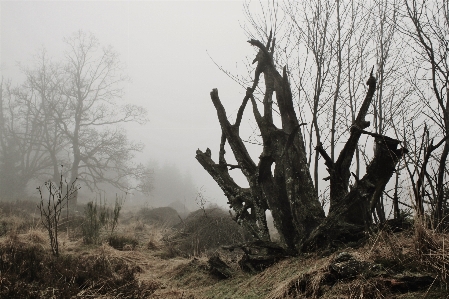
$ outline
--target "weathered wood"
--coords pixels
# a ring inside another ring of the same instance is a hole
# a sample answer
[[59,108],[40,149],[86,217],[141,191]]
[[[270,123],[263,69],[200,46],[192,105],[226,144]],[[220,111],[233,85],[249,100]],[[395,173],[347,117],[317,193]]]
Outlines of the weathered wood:
[[[196,155],[196,159],[218,184],[228,199],[228,203],[231,209],[235,210],[235,215],[234,219],[243,226],[257,238],[263,240],[269,240],[269,234],[265,214],[265,210],[261,211],[259,207],[256,207],[254,196],[249,188],[242,188],[236,184],[232,177],[230,176],[226,165],[218,164],[214,163],[210,156],[198,149]],[[251,212],[247,211],[251,208]]]
[[219,255],[215,255],[211,257],[210,257],[208,261],[209,269],[210,273],[216,277],[222,279],[226,279],[232,277],[232,273],[231,269],[225,262],[220,259]]
[[376,150],[374,158],[368,166],[364,177],[358,181],[347,195],[336,203],[326,218],[311,234],[303,246],[303,251],[310,251],[332,247],[338,247],[338,245],[350,242],[356,242],[364,237],[366,229],[372,222],[371,215],[373,205],[384,190],[387,183],[391,177],[395,170],[397,163],[406,151],[405,149],[397,148],[399,141],[379,135],[375,140],[376,144]]
[[221,248],[232,251],[236,249],[241,249],[244,253],[244,254],[239,262],[239,265],[241,269],[247,272],[254,273],[261,271],[275,263],[280,260],[290,255],[286,250],[277,244],[272,242],[256,241],[247,243],[230,246],[224,246]]
[[[333,162],[320,143],[315,149],[324,157],[330,176],[330,211],[327,219],[318,199],[309,168],[301,127],[294,108],[292,94],[285,66],[281,75],[276,68],[273,60],[274,40],[271,35],[266,45],[254,39],[248,42],[260,50],[252,63],[257,63],[252,87],[248,87],[237,114],[236,124],[231,125],[215,88],[211,93],[211,99],[216,109],[222,132],[219,157],[219,164],[215,164],[209,156],[197,150],[197,159],[220,186],[228,198],[230,206],[235,212],[235,219],[250,229],[261,240],[269,240],[266,224],[265,213],[267,209],[271,211],[275,226],[279,233],[282,245],[290,252],[314,249],[321,246],[329,247],[339,242],[350,242],[357,241],[364,237],[366,229],[371,223],[371,213],[391,176],[399,159],[405,150],[396,148],[400,142],[389,137],[364,131],[370,124],[365,119],[376,89],[376,80],[372,71],[367,82],[368,88],[366,96],[351,129],[350,135],[337,160]],[[367,134],[375,138],[377,145],[376,153],[363,179],[357,178],[356,186],[349,191],[350,168],[361,134]],[[251,102],[252,110],[262,138],[263,149],[257,164],[250,156],[239,134],[239,127],[249,99]],[[253,94],[259,83],[259,78],[263,73],[265,88],[262,115]],[[239,169],[245,176],[249,184],[249,188],[240,188],[230,176],[228,166],[232,169]],[[274,126],[272,114],[273,92],[280,112],[282,128]],[[229,143],[238,165],[232,165],[226,163],[224,146],[225,142]]]
[[329,167],[328,163],[330,164],[329,158],[323,155],[322,147],[318,147],[320,154],[322,154],[326,161],[330,176],[330,203],[329,212],[333,211],[338,206],[338,202],[342,200],[349,192],[350,167],[360,138],[362,134],[362,131],[370,125],[369,121],[365,121],[366,114],[371,103],[376,89],[376,80],[373,75],[372,70],[370,76],[366,83],[369,87],[366,96],[358,113],[357,117],[352,125],[350,132],[350,136],[341,151],[336,161],[332,163],[332,167]]

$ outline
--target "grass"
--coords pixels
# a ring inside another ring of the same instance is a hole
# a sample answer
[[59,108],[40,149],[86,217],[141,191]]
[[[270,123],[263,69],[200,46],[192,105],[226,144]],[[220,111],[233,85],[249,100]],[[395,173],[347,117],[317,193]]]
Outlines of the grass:
[[[204,218],[200,218],[201,210],[175,228],[164,225],[164,221],[153,223],[142,221],[142,213],[124,213],[116,232],[99,245],[85,245],[81,236],[74,233],[67,234],[61,229],[60,244],[61,257],[51,257],[47,233],[42,228],[31,221],[31,211],[17,211],[10,207],[7,213],[0,212],[0,223],[5,223],[4,232],[0,237],[0,298],[128,298],[187,298],[194,299],[217,298],[276,299],[299,298],[441,298],[447,297],[446,286],[447,247],[445,243],[449,235],[436,233],[418,226],[413,230],[396,233],[381,231],[373,235],[363,247],[341,249],[361,261],[373,264],[379,269],[376,274],[362,273],[352,278],[340,279],[331,275],[330,264],[339,252],[325,257],[314,254],[287,258],[257,274],[252,275],[241,271],[237,263],[242,254],[238,249],[231,253],[218,248],[223,239],[204,250],[193,251],[193,247],[174,246],[199,235],[192,227],[203,230]],[[392,291],[397,274],[428,274],[438,278],[432,286],[417,290],[402,292]],[[209,274],[207,259],[215,253],[232,268],[233,278],[221,280]],[[241,237],[240,231],[232,231],[232,227],[226,225],[217,236]],[[217,223],[225,223],[220,212],[211,212],[208,219]],[[213,233],[207,231],[205,240],[212,240]],[[170,242],[175,239],[178,243]]]
[[171,257],[174,255],[181,254],[185,257],[198,256],[212,253],[215,249],[225,245],[232,245],[242,243],[246,241],[252,240],[252,237],[245,233],[241,227],[231,219],[230,215],[225,211],[219,208],[210,208],[202,210],[202,209],[193,212],[177,225],[173,234],[166,235],[165,240],[170,250],[167,257]]
[[136,238],[124,235],[119,235],[115,234],[108,237],[108,244],[112,247],[118,250],[134,250],[138,244],[139,243],[137,239]]
[[117,298],[144,298],[152,294],[158,286],[156,282],[143,284],[137,280],[136,274],[141,271],[139,265],[134,265],[123,259],[110,254],[105,250],[94,250],[80,254],[62,254],[58,257],[52,256],[46,248],[21,240],[14,240],[14,242],[5,242],[0,245],[0,269],[2,278],[0,284],[0,298],[71,298],[75,296],[88,297],[96,297],[106,295],[111,295]]

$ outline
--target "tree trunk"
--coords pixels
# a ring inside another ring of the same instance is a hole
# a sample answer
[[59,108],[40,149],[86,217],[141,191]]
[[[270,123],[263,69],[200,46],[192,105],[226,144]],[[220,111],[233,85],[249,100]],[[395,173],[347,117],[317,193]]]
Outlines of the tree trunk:
[[[295,113],[290,86],[285,67],[281,76],[275,67],[272,58],[274,46],[274,41],[271,45],[271,36],[266,46],[258,41],[253,40],[249,41],[252,45],[257,46],[260,50],[254,62],[258,62],[253,86],[249,88],[237,115],[236,124],[230,125],[216,89],[211,92],[211,98],[217,112],[223,134],[220,150],[219,164],[214,164],[208,155],[209,150],[204,153],[198,150],[196,158],[220,186],[229,200],[229,205],[236,211],[236,220],[258,232],[256,236],[262,240],[267,240],[268,236],[265,221],[265,210],[270,209],[273,216],[275,225],[281,237],[282,242],[290,251],[297,251],[304,238],[319,225],[324,217],[324,213],[316,195],[315,190],[308,166],[300,125]],[[238,129],[247,101],[251,100],[254,115],[262,136],[263,144],[263,151],[257,164],[251,159],[238,133]],[[261,116],[252,93],[256,89],[261,73],[265,76],[264,112]],[[250,188],[246,189],[238,187],[229,175],[226,166],[240,169],[248,180]],[[281,114],[282,128],[277,128],[273,123],[271,107],[273,92],[276,92],[276,100]],[[224,157],[224,143],[227,140],[239,165],[234,166],[226,164]],[[271,167],[275,164],[273,173]]]
[[[79,129],[78,120],[76,123],[75,129],[72,140],[73,152],[73,161],[71,169],[70,184],[71,187],[75,183],[78,178],[79,170],[79,165],[81,161],[81,154],[79,146]],[[72,208],[72,209],[76,209],[78,201],[78,190],[76,187],[75,193],[74,191],[68,200],[68,206]]]
[[[315,229],[304,244],[303,251],[310,251],[319,248],[323,249],[325,248],[338,246],[339,244],[357,241],[364,237],[366,229],[372,222],[371,216],[371,212],[378,199],[384,190],[386,185],[391,177],[399,160],[406,151],[405,149],[397,148],[399,141],[385,136],[368,133],[375,136],[376,150],[374,158],[368,166],[366,173],[362,179],[357,181],[355,185],[346,196],[334,204],[334,206],[320,226]],[[368,132],[361,131],[363,134]]]
[[[249,229],[258,239],[265,241],[269,239],[265,216],[265,210],[270,209],[273,216],[275,226],[280,234],[281,242],[290,253],[314,249],[319,246],[328,246],[340,241],[344,242],[358,240],[364,236],[365,228],[371,224],[371,212],[376,205],[404,150],[397,148],[399,141],[385,136],[364,131],[369,124],[365,119],[376,88],[376,79],[371,75],[367,83],[369,87],[364,101],[351,129],[351,134],[336,162],[328,156],[321,145],[317,146],[317,150],[324,158],[330,174],[331,194],[330,215],[326,218],[317,196],[312,179],[306,154],[301,128],[294,109],[290,85],[285,66],[282,75],[276,70],[273,60],[274,42],[270,35],[266,46],[254,39],[248,42],[259,48],[259,52],[253,62],[257,62],[253,86],[248,88],[237,115],[235,124],[231,125],[218,95],[217,89],[212,90],[211,99],[216,109],[222,132],[218,165],[211,158],[211,153],[209,149],[204,152],[197,150],[196,159],[218,184],[227,196],[230,206],[235,212],[235,220]],[[367,174],[349,191],[350,166],[358,145],[358,140],[363,133],[375,137],[377,145],[375,155],[367,170]],[[257,164],[250,157],[239,135],[239,127],[244,110],[249,100],[262,138],[263,148]],[[263,116],[259,111],[253,93],[258,86],[260,74],[264,74],[265,88]],[[230,175],[228,170],[241,169],[249,184],[249,188],[239,188]],[[282,128],[277,128],[273,123],[271,106],[274,91],[282,122]],[[224,145],[228,141],[238,165],[230,165],[226,163]]]

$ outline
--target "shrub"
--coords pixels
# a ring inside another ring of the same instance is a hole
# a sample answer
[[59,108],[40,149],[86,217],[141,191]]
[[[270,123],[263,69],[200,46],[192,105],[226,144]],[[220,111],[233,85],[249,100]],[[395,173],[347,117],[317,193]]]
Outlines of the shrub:
[[227,212],[219,208],[209,208],[207,209],[201,209],[191,213],[184,221],[175,227],[178,231],[174,235],[166,237],[165,239],[171,255],[178,254],[185,256],[196,256],[210,251],[224,245],[233,245],[239,243],[245,242],[253,238],[245,233],[243,228],[236,223]]
[[133,237],[130,237],[122,235],[112,235],[108,237],[108,244],[112,247],[118,250],[123,250],[128,247],[133,250],[134,250],[138,243],[137,239]]
[[83,224],[82,223],[83,240],[85,244],[94,244],[98,243],[99,239],[100,231],[100,216],[97,210],[97,203],[88,202],[84,210],[84,216],[85,218]]
[[138,217],[144,222],[148,224],[161,226],[172,227],[180,223],[181,219],[176,210],[170,207],[162,207],[158,208],[142,208],[138,213]]
[[106,205],[106,200],[104,200],[98,204],[92,201],[87,204],[84,210],[84,215],[85,219],[82,225],[83,238],[84,244],[98,244],[100,241],[100,230],[103,229],[109,232],[110,235],[112,235],[118,223],[118,219],[124,202],[125,201],[121,198],[116,197],[114,209],[112,209]]
[[16,243],[0,247],[0,270],[2,277],[0,284],[0,298],[61,298],[88,297],[97,298],[101,296],[119,298],[146,298],[154,292],[159,285],[155,283],[142,284],[137,281],[135,274],[140,272],[140,268],[121,259],[108,256],[103,252],[99,254],[83,256],[65,255],[54,257],[48,254],[38,246]]
[[42,188],[39,186],[38,188],[41,200],[38,206],[40,212],[42,225],[45,227],[49,235],[50,245],[53,255],[58,256],[59,254],[58,233],[58,229],[60,217],[63,208],[68,206],[69,198],[80,188],[75,185],[76,181],[71,184],[63,183],[63,178],[61,174],[61,182],[57,185],[50,181],[45,182],[48,195],[48,198],[45,202]]

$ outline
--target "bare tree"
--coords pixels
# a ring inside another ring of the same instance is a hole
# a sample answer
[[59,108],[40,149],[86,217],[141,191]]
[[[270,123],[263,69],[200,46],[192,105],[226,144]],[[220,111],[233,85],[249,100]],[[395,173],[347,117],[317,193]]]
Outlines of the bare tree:
[[[363,79],[374,64],[378,82],[374,100],[366,114],[373,119],[374,132],[382,134],[394,134],[393,125],[402,122],[399,111],[409,103],[410,85],[406,82],[404,74],[406,70],[403,53],[405,44],[397,29],[399,14],[399,3],[395,1],[319,1],[305,3],[286,0],[283,10],[290,17],[292,26],[288,28],[287,33],[297,46],[297,56],[286,59],[290,72],[292,85],[297,92],[299,110],[308,112],[299,115],[302,121],[311,123],[306,140],[309,159],[315,154],[315,161],[310,163],[314,171],[315,185],[322,201],[329,198],[327,183],[317,183],[317,178],[328,180],[319,169],[321,163],[317,159],[319,155],[312,149],[321,143],[323,148],[328,151],[332,160],[336,160],[336,155],[341,149],[355,119],[363,100],[363,95],[366,91]],[[351,171],[355,173],[349,184],[354,184],[368,164],[375,144],[364,136],[357,146]],[[386,220],[384,195],[380,195],[373,208],[373,217],[376,222],[382,222]],[[318,109],[314,110],[313,102],[316,84],[320,69],[324,70],[328,80],[321,85],[321,93]],[[313,53],[317,53],[313,48],[318,49],[318,56],[327,62],[320,67]],[[319,139],[313,137],[314,121],[321,133]],[[277,49],[283,49],[286,45],[277,43]],[[390,189],[387,198],[394,198]],[[312,37],[319,35],[323,38],[317,39]],[[321,47],[320,41],[327,38]],[[290,66],[298,64],[295,70]],[[319,28],[314,31],[313,26]],[[316,117],[314,111],[319,113]]]
[[[399,2],[395,0],[381,0],[373,2],[372,12],[374,16],[372,19],[372,33],[374,36],[373,41],[375,44],[374,52],[376,63],[376,74],[378,82],[375,101],[373,101],[373,128],[376,133],[381,134],[393,134],[392,128],[396,122],[400,122],[400,118],[397,113],[408,100],[402,100],[409,95],[408,90],[404,88],[406,82],[403,78],[404,62],[400,55],[404,43],[400,38],[398,30],[399,6]],[[379,197],[373,202],[372,211],[374,219],[379,223],[385,222],[387,218],[385,210],[385,205],[384,194],[379,194]],[[397,197],[390,196],[393,200],[393,206],[398,207]],[[396,211],[396,217],[400,211]]]
[[[111,47],[101,47],[97,39],[92,35],[79,31],[66,40],[67,49],[64,60],[56,63],[52,62],[44,50],[37,57],[35,66],[23,69],[27,79],[19,88],[13,89],[6,86],[2,89],[1,122],[2,130],[1,137],[2,155],[19,151],[16,165],[24,175],[20,180],[25,183],[39,175],[45,176],[46,181],[50,175],[54,182],[58,182],[60,168],[62,164],[71,185],[76,180],[91,190],[103,188],[106,183],[124,191],[136,188],[135,183],[143,176],[147,175],[146,170],[142,165],[135,165],[132,161],[134,152],[142,150],[143,145],[129,141],[125,131],[121,125],[127,122],[135,122],[141,124],[146,121],[146,112],[142,107],[133,105],[119,105],[123,94],[123,83],[127,81],[123,74],[123,68],[117,55]],[[71,203],[76,206],[77,189]]]
[[36,94],[22,86],[15,88],[11,87],[11,84],[1,82],[0,111],[0,148],[1,160],[0,167],[1,171],[0,181],[0,185],[2,197],[9,199],[15,199],[21,196],[25,195],[25,190],[28,182],[34,178],[42,177],[46,175],[51,163],[44,146],[45,135],[42,120],[42,107],[36,99]]
[[41,128],[41,137],[40,144],[50,161],[52,170],[52,181],[57,183],[60,179],[60,169],[61,165],[68,165],[70,162],[63,158],[62,153],[68,142],[63,133],[59,128],[53,110],[61,99],[60,87],[62,83],[61,69],[58,64],[51,62],[45,49],[44,49],[36,56],[36,65],[31,68],[24,68],[23,71],[28,78],[21,88],[33,96],[28,98],[26,104],[31,107],[30,111],[32,118],[38,120],[38,124]]
[[[270,209],[283,243],[292,251],[309,250],[319,246],[331,245],[336,241],[358,240],[362,235],[366,227],[372,222],[370,206],[372,199],[384,191],[385,186],[395,169],[396,164],[403,153],[403,149],[398,149],[399,141],[382,135],[365,131],[369,124],[365,119],[376,89],[376,81],[372,72],[367,83],[369,88],[354,123],[351,128],[350,136],[334,163],[321,145],[316,148],[325,161],[330,175],[331,193],[331,203],[334,207],[326,218],[318,199],[310,173],[301,127],[295,112],[286,66],[280,75],[273,61],[274,41],[270,35],[265,45],[256,40],[249,40],[251,44],[259,49],[255,60],[257,64],[252,87],[248,87],[234,124],[230,123],[215,88],[211,93],[211,99],[216,109],[222,132],[218,165],[212,160],[210,150],[203,152],[198,149],[196,158],[220,186],[228,198],[230,205],[236,212],[236,220],[250,228],[259,239],[264,240],[268,239],[265,218],[265,210]],[[253,113],[263,140],[263,150],[257,163],[253,161],[239,135],[239,128],[244,110],[249,100],[252,104]],[[349,192],[350,166],[361,135],[366,134],[375,138],[377,149],[364,177],[357,180],[355,185]],[[259,77],[264,74],[265,91],[263,115],[259,111],[256,99],[253,93],[259,83]],[[228,173],[232,169],[240,169],[249,182],[249,189],[239,187]],[[281,118],[282,128],[277,128],[273,123],[271,106],[274,93]],[[226,162],[224,144],[228,141],[238,165],[230,165]]]
[[[424,216],[424,197],[427,197],[431,209],[434,226],[438,227],[447,214],[446,210],[447,200],[446,192],[448,181],[447,161],[449,153],[449,64],[448,56],[449,42],[449,1],[443,1],[421,2],[413,0],[406,0],[404,14],[406,18],[402,27],[403,33],[411,38],[411,48],[415,54],[411,66],[414,67],[412,83],[416,88],[416,94],[422,104],[422,112],[428,120],[422,130],[421,141],[415,142],[416,148],[414,157],[410,157],[416,169],[408,171],[413,185],[418,215]],[[415,135],[418,130],[413,130]]]
[[[142,145],[129,142],[124,131],[118,125],[128,122],[144,123],[146,119],[146,112],[142,107],[131,105],[119,106],[117,102],[123,95],[122,83],[126,80],[122,73],[122,68],[117,55],[111,47],[101,48],[97,39],[92,35],[80,31],[65,40],[68,47],[64,62],[61,67],[62,83],[59,88],[60,99],[53,108],[53,113],[59,128],[69,143],[71,148],[70,183],[76,180],[87,185],[92,190],[98,187],[100,183],[107,183],[126,191],[131,187],[127,185],[126,178],[130,176],[140,176],[145,171],[141,165],[132,166],[131,161],[134,152],[142,150]],[[77,204],[75,199],[72,204]]]

